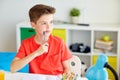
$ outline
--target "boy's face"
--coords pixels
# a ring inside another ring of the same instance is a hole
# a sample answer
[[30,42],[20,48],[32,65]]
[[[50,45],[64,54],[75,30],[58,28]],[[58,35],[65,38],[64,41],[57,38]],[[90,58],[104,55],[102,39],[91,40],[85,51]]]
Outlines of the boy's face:
[[35,22],[37,23],[31,22],[32,27],[35,28],[36,32],[36,35],[41,36],[43,36],[43,32],[47,32],[45,33],[46,37],[49,37],[50,33],[51,34],[53,27],[53,14],[46,14],[42,16]]

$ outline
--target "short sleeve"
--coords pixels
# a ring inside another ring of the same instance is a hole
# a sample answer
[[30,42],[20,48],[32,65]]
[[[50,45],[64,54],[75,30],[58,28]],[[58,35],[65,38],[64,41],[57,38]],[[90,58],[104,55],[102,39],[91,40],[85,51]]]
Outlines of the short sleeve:
[[22,41],[21,45],[16,55],[16,57],[21,58],[25,57],[25,47],[24,43],[26,42]]
[[72,55],[70,51],[64,42],[62,41],[61,49],[63,50],[61,50],[62,54],[62,61],[68,60],[68,59],[72,58]]

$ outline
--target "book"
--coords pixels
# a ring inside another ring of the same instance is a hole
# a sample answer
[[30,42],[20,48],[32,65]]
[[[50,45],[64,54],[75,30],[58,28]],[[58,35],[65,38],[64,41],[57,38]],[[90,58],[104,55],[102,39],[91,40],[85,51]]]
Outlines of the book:
[[95,43],[95,47],[99,49],[110,50],[114,49],[113,48],[113,46],[109,46],[105,47],[107,46],[103,46],[96,44]]
[[96,53],[104,53],[113,54],[112,50],[106,50],[95,48],[94,51]]
[[95,47],[101,49],[111,50],[113,47],[114,46],[108,46],[99,44],[95,44]]
[[98,44],[104,45],[108,46],[113,45],[114,42],[112,40],[108,41],[104,41],[100,39],[97,39],[95,43]]

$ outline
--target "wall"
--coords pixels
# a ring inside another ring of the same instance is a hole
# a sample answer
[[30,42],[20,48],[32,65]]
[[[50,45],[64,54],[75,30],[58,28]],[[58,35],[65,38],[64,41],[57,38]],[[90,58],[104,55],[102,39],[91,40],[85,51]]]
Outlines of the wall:
[[70,0],[72,1],[68,0],[0,0],[0,51],[16,51],[16,24],[22,21],[27,20],[28,20],[28,12],[29,8],[33,6],[34,4],[41,3],[51,5],[55,7],[57,11],[55,15],[55,19],[63,20],[65,21],[69,21],[70,19],[69,14],[69,10],[73,7],[78,7],[82,12],[82,14],[80,18],[80,22],[85,23],[120,23],[120,0]]

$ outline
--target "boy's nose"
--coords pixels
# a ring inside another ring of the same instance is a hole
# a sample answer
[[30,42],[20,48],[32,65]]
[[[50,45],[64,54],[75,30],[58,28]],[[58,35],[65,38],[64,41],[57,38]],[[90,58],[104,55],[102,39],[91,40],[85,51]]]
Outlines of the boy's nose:
[[50,24],[47,24],[46,28],[47,30],[50,26]]

